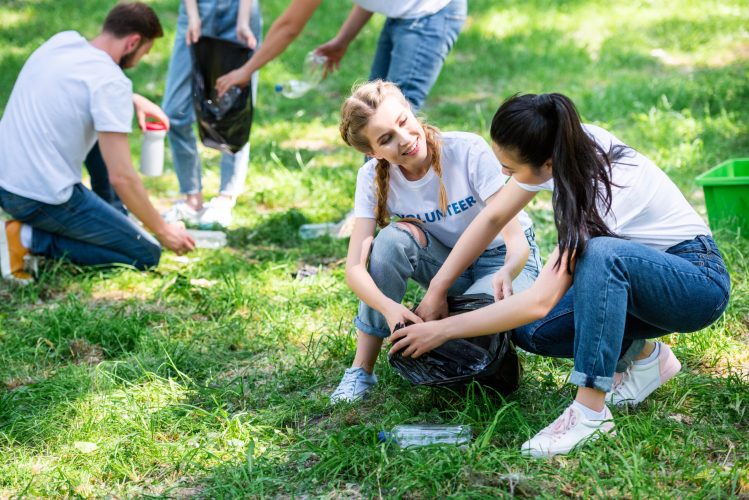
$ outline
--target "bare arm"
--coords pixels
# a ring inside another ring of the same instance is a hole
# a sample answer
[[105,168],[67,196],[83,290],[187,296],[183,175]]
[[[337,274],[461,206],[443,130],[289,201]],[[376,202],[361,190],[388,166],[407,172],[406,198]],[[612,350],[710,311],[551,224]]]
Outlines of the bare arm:
[[188,18],[188,24],[186,32],[186,44],[189,45],[198,41],[201,35],[202,26],[201,25],[201,21],[197,4],[197,0],[184,0],[185,4],[185,8]]
[[533,286],[527,290],[480,309],[438,321],[433,321],[411,326],[398,330],[391,338],[391,342],[396,344],[390,349],[390,354],[401,351],[404,356],[418,357],[451,339],[473,337],[505,331],[527,324],[544,317],[561,299],[572,284],[572,275],[567,272],[567,256],[564,256],[558,269],[555,265],[559,253],[557,248],[552,254]]
[[154,233],[162,244],[177,253],[184,253],[194,249],[194,242],[185,230],[184,226],[167,224],[152,205],[142,181],[134,169],[131,160],[129,144],[126,133],[99,132],[98,136],[100,149],[107,168],[111,184],[128,209],[150,230]]
[[440,319],[446,315],[446,295],[448,290],[462,272],[470,266],[487,247],[494,238],[509,222],[533,197],[535,193],[524,190],[512,179],[503,186],[498,193],[489,198],[487,205],[473,221],[463,233],[439,271],[431,281],[428,289],[417,311],[424,320]]
[[252,0],[240,0],[238,11],[236,27],[237,39],[253,49],[256,47],[257,41],[250,28]]
[[288,7],[272,25],[268,32],[264,41],[260,48],[243,66],[220,77],[216,83],[217,93],[221,95],[232,86],[237,85],[243,87],[249,83],[253,73],[284,51],[288,46],[301,32],[319,5],[322,0],[292,0]]
[[363,302],[384,315],[392,332],[396,323],[408,321],[416,323],[421,322],[421,319],[401,304],[385,296],[379,289],[368,272],[367,263],[376,226],[374,219],[362,218],[356,218],[349,245],[346,263],[346,283]]
[[319,47],[314,52],[323,55],[327,58],[326,69],[329,72],[339,68],[341,60],[344,56],[350,43],[358,34],[371,17],[373,13],[355,5],[336,36],[332,39]]

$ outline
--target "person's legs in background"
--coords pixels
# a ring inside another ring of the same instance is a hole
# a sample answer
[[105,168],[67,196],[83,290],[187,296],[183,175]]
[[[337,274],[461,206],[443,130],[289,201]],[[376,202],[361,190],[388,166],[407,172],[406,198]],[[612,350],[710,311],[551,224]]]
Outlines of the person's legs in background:
[[458,37],[466,18],[467,12],[466,0],[453,0],[443,9],[432,15],[414,19],[387,19],[381,33],[370,73],[370,79],[379,78],[388,80],[397,84],[411,104],[414,112],[418,111],[423,105],[426,98],[439,75],[445,60]]
[[[172,158],[181,193],[185,198],[176,202],[163,216],[168,223],[180,220],[196,225],[203,208],[201,177],[201,167],[193,125],[195,119],[192,103],[192,91],[191,80],[192,62],[189,48],[185,39],[188,21],[184,3],[180,3],[175,40],[169,64],[164,98],[162,106],[170,121],[170,129],[167,135],[172,153]],[[199,9],[202,19],[210,8],[205,2],[199,2]]]
[[[236,154],[222,153],[220,168],[220,185],[219,194],[208,203],[200,217],[200,226],[206,226],[218,225],[225,227],[231,224],[232,218],[232,210],[236,203],[237,197],[243,192],[250,161],[250,141]],[[236,39],[236,8],[238,3],[234,2],[233,9],[216,12],[216,26],[219,31],[218,37]],[[250,18],[250,28],[257,41],[256,51],[262,41],[262,20],[258,0],[253,0]],[[254,107],[256,100],[258,76],[257,72],[252,75],[251,84],[252,101]]]

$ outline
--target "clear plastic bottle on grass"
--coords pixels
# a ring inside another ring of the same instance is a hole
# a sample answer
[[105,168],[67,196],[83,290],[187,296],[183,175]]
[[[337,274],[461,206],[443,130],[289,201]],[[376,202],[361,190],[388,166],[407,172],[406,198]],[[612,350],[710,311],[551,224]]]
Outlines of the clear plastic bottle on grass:
[[293,79],[277,84],[275,87],[276,92],[293,99],[301,97],[321,82],[323,78],[325,70],[325,64],[327,61],[327,57],[310,51],[305,58],[301,79]]
[[221,231],[188,229],[187,231],[194,240],[196,248],[217,249],[226,246],[227,242],[227,238],[225,233]]
[[378,433],[378,441],[383,442],[393,441],[402,448],[423,446],[435,444],[446,444],[458,446],[467,446],[470,442],[472,438],[472,432],[470,426],[462,425],[438,425],[416,424],[414,425],[400,425],[396,426],[389,432],[383,432]]

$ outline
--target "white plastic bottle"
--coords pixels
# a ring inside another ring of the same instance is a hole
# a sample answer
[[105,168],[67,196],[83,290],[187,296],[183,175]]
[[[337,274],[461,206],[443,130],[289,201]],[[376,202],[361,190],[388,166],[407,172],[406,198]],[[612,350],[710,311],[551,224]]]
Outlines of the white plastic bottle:
[[163,174],[164,156],[164,141],[166,134],[166,125],[160,122],[146,122],[146,130],[144,133],[141,151],[140,166],[142,174],[146,176],[159,176]]
[[292,79],[282,83],[277,84],[275,87],[276,92],[281,94],[288,98],[299,98],[318,85],[323,79],[327,57],[310,51],[305,58],[301,79]]
[[472,432],[470,426],[460,425],[437,425],[418,424],[414,425],[400,425],[396,426],[389,432],[379,432],[378,439],[382,442],[393,441],[402,448],[423,446],[435,444],[448,444],[458,446],[467,446],[470,442],[472,438]]

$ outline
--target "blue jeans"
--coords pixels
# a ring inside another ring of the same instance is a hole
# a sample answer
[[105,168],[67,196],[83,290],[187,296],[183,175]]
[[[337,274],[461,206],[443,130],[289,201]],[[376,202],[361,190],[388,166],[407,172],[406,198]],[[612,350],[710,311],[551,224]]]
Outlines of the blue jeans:
[[97,141],[87,156],[84,163],[90,177],[91,187],[92,191],[106,202],[125,215],[127,215],[128,211],[112,187],[110,181],[106,165],[104,161]]
[[676,332],[691,332],[705,328],[718,319],[727,305],[730,292],[730,279],[721,255],[714,241],[709,236],[699,236],[673,246],[664,252],[624,239],[601,237],[591,239],[584,253],[577,261],[573,278],[573,286],[545,318],[516,329],[512,337],[516,344],[527,351],[548,356],[574,358],[574,368],[569,381],[576,385],[606,391],[611,389],[615,371],[623,371],[644,346],[644,340]]
[[370,80],[379,79],[387,80],[397,84],[415,111],[422,107],[428,94],[438,77],[446,58],[457,38],[465,21],[467,13],[467,0],[452,0],[449,4],[435,14],[413,19],[404,19],[388,18],[381,32],[370,73]]
[[[368,267],[371,277],[381,292],[395,301],[401,302],[405,294],[409,277],[426,288],[447,258],[451,250],[425,231],[427,245],[422,247],[411,232],[394,224],[390,224],[379,232],[374,240],[370,254]],[[492,277],[504,263],[507,248],[503,245],[485,251],[467,270],[463,272],[448,291],[449,296],[481,293],[493,295]],[[523,270],[513,282],[513,291],[519,292],[528,288],[533,284],[541,267],[540,253],[536,244],[533,229],[526,229],[526,237],[530,246],[530,254]],[[355,326],[364,333],[383,338],[391,334],[384,315],[360,301],[358,316],[354,320]]]
[[[170,120],[170,128],[168,135],[174,165],[180,187],[180,192],[184,194],[196,194],[202,192],[201,167],[193,125],[195,121],[192,99],[192,87],[191,83],[192,63],[190,51],[185,41],[188,20],[183,1],[180,5],[175,41],[169,65],[163,107]],[[203,35],[236,40],[236,23],[239,0],[199,0],[198,5]],[[249,141],[237,154],[222,153],[221,168],[220,193],[225,195],[238,196],[244,188],[249,163],[250,149]],[[255,0],[252,4],[250,27],[259,44],[262,37],[262,21],[259,9],[259,2]],[[254,105],[257,89],[257,74],[253,74],[251,82]]]
[[59,205],[52,205],[22,197],[0,188],[0,206],[15,219],[31,226],[33,230],[31,253],[51,258],[67,258],[78,265],[99,265],[126,264],[142,270],[158,265],[162,248],[155,239],[132,221],[81,184],[76,184],[70,199]]

